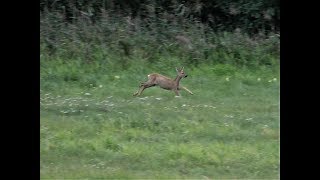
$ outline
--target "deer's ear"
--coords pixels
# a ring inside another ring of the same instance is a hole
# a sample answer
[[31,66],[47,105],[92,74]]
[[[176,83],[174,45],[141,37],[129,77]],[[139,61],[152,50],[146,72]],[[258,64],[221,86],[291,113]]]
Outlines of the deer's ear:
[[182,67],[181,70],[184,70],[184,67]]
[[176,71],[178,72],[179,71],[177,67],[175,67]]

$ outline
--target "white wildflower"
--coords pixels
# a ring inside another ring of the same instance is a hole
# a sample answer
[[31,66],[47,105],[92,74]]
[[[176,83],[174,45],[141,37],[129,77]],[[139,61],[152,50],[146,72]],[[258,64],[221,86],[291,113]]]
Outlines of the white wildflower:
[[92,94],[88,93],[83,94],[89,96]]
[[257,81],[261,81],[261,78],[257,78]]
[[229,81],[229,77],[228,78],[227,76],[226,81]]
[[114,78],[119,79],[121,77],[117,75],[115,76],[114,77]]
[[160,100],[163,98],[156,98],[154,99]]
[[99,88],[102,88],[103,86],[104,85],[99,85]]
[[277,78],[273,78],[273,81],[277,81]]

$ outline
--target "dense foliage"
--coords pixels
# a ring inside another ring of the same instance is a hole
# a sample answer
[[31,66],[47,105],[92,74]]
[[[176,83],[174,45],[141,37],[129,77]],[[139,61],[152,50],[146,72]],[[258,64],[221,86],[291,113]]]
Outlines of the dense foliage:
[[[66,60],[75,59],[85,63],[95,62],[106,63],[112,68],[116,67],[125,68],[134,63],[140,63],[132,59],[141,59],[144,65],[151,63],[155,66],[155,62],[160,62],[165,66],[184,64],[197,66],[202,63],[208,64],[225,63],[243,66],[278,65],[280,46],[279,31],[279,8],[276,2],[268,1],[189,1],[185,3],[176,1],[89,1],[40,1],[40,42],[42,59],[62,59]],[[162,61],[172,57],[178,60],[174,62]]]
[[41,12],[50,11],[60,12],[69,23],[78,18],[84,16],[94,22],[104,17],[102,15],[105,11],[112,14],[116,14],[120,13],[124,16],[129,16],[133,18],[140,18],[144,21],[153,21],[151,20],[166,21],[169,23],[179,22],[186,18],[197,20],[209,25],[216,30],[232,30],[239,27],[249,33],[256,33],[260,31],[269,32],[273,32],[280,31],[280,1],[276,0],[215,0],[211,1],[205,0],[192,0],[188,1],[180,0],[115,0],[92,1],[80,0],[76,1],[64,0],[40,0],[40,8]]

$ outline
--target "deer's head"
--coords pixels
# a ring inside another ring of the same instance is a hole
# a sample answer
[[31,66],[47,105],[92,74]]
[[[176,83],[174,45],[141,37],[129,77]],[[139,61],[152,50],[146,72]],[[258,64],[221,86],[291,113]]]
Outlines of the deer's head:
[[185,73],[183,69],[185,68],[183,67],[179,69],[177,67],[176,69],[177,75],[181,78],[185,78],[189,75],[185,74]]

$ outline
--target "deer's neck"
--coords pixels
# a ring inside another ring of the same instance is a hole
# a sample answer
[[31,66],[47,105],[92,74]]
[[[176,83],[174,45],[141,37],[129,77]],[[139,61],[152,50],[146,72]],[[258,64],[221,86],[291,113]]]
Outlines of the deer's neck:
[[182,77],[179,77],[178,74],[174,80],[175,83],[177,87],[179,87],[179,83]]

